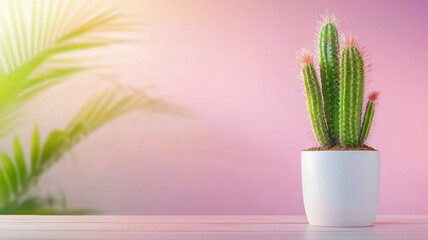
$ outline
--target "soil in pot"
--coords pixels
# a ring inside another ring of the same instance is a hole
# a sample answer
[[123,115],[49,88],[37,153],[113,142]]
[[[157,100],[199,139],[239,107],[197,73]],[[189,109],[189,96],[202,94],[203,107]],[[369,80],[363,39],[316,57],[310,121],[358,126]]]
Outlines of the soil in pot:
[[368,146],[369,145],[365,145],[361,147],[345,147],[341,146],[325,147],[312,147],[308,149],[303,150],[306,151],[378,151],[372,147]]

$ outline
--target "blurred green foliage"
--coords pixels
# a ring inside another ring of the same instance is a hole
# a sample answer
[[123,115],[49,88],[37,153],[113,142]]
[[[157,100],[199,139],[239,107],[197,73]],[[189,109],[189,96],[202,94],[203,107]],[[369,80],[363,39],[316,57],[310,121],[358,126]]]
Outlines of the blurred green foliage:
[[[35,0],[26,1],[8,0],[2,3],[7,9],[7,14],[2,14],[0,24],[2,34],[0,40],[0,138],[10,134],[24,104],[37,95],[69,78],[92,68],[84,64],[77,53],[121,42],[121,40],[110,37],[119,31],[127,31],[126,19],[113,8],[103,7],[102,1],[90,1],[83,5],[75,6],[76,1]],[[67,209],[64,196],[58,197],[51,196],[45,197],[37,196],[30,192],[37,184],[41,176],[54,164],[61,160],[65,154],[95,130],[116,118],[134,110],[144,110],[158,112],[181,112],[175,106],[158,99],[152,98],[130,87],[116,86],[104,91],[87,102],[64,129],[52,130],[44,140],[40,135],[38,127],[34,128],[29,146],[24,146],[17,135],[13,140],[13,153],[0,151],[0,214],[78,214],[95,213],[89,209]],[[30,13],[23,11],[30,9]]]

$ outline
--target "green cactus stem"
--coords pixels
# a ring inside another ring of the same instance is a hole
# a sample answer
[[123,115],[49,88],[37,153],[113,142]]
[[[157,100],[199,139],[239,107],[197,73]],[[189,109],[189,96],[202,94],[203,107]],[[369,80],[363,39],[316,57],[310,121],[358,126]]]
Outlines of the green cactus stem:
[[339,129],[340,145],[347,147],[355,147],[359,146],[359,137],[361,125],[361,120],[362,106],[364,94],[364,82],[365,76],[364,63],[361,52],[358,47],[358,43],[356,39],[350,37],[347,41],[341,57],[340,78],[340,104]]
[[380,93],[381,92],[375,91],[369,95],[364,116],[361,130],[359,138],[359,146],[363,146],[369,134],[372,124],[375,111],[375,105],[377,100]]
[[326,121],[330,138],[333,144],[339,144],[339,113],[340,107],[339,103],[340,99],[340,82],[339,73],[340,69],[339,54],[339,36],[337,28],[333,21],[329,20],[323,26],[319,34],[319,62],[323,96]]
[[323,102],[322,97],[321,90],[313,62],[313,57],[309,54],[303,50],[300,60],[302,64],[302,72],[307,100],[307,104],[312,125],[315,136],[318,142],[322,146],[330,146],[331,144],[328,133],[324,115]]

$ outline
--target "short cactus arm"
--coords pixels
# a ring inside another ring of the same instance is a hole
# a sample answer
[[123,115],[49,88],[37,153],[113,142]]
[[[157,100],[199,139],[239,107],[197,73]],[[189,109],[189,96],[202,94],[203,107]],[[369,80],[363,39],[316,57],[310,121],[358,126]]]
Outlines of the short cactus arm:
[[321,146],[331,146],[324,115],[323,103],[321,91],[313,63],[305,63],[302,68],[304,83],[306,94],[309,113],[314,133],[316,138],[318,142]]
[[339,113],[340,85],[339,70],[340,72],[339,51],[339,34],[336,25],[331,21],[327,21],[322,28],[319,35],[319,48],[320,72],[325,114],[327,124],[330,137],[334,144],[339,144]]
[[364,80],[365,76],[363,59],[360,50],[354,45],[349,45],[344,48],[342,55],[340,71],[340,117],[339,115],[340,129],[340,145],[348,147],[357,147],[359,144],[359,137],[361,125],[361,120],[362,106],[364,94]]
[[364,118],[360,134],[359,141],[359,145],[362,146],[363,146],[369,134],[373,119],[375,111],[375,106],[374,102],[369,101],[367,104],[364,116]]
[[359,146],[363,146],[370,132],[371,127],[375,112],[376,102],[381,92],[377,91],[373,91],[373,92],[369,94],[364,116],[361,130],[359,140]]

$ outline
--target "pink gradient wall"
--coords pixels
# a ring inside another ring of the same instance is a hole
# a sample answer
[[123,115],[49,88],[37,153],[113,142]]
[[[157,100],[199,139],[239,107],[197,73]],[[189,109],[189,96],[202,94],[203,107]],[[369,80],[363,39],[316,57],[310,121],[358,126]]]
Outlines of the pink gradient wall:
[[[192,111],[193,118],[131,114],[102,129],[75,150],[78,161],[66,161],[53,169],[47,179],[54,180],[64,188],[71,206],[95,207],[107,213],[136,214],[303,214],[300,173],[300,150],[315,145],[306,113],[302,89],[297,78],[296,51],[303,47],[312,48],[315,34],[315,21],[327,10],[334,11],[342,21],[343,29],[350,30],[357,35],[370,54],[370,60],[374,67],[367,89],[381,90],[382,94],[370,144],[381,151],[382,160],[380,214],[428,214],[428,159],[426,155],[428,128],[428,81],[427,76],[428,2],[424,1],[174,1],[128,1],[118,3],[144,27],[137,35],[147,40],[143,43],[111,49],[120,80],[140,87],[156,85],[151,91]],[[74,94],[70,93],[58,102],[68,103],[71,109],[75,103],[68,101]],[[56,105],[46,100],[39,100],[53,109]],[[61,117],[57,117],[49,124],[61,124]],[[81,82],[68,85],[75,86],[87,84]]]

